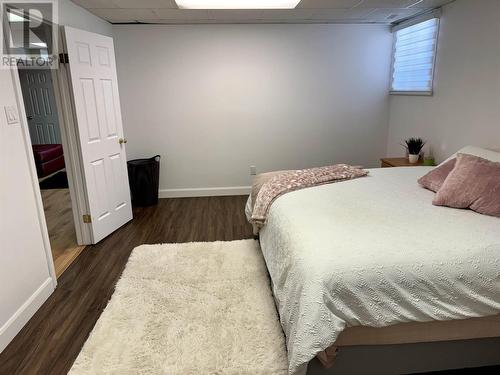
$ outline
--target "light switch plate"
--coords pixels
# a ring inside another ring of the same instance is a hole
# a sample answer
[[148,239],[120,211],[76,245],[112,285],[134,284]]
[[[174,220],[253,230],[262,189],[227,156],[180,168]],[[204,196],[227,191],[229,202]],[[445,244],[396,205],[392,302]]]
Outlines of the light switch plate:
[[7,121],[7,123],[11,125],[20,123],[19,122],[19,119],[17,109],[13,106],[5,106],[5,113]]

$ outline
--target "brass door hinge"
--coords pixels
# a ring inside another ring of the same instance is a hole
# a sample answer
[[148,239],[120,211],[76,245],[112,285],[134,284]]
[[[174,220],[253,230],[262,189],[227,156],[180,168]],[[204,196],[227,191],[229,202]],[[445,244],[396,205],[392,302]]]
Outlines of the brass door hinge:
[[83,222],[86,223],[90,223],[92,222],[91,217],[91,215],[83,215]]

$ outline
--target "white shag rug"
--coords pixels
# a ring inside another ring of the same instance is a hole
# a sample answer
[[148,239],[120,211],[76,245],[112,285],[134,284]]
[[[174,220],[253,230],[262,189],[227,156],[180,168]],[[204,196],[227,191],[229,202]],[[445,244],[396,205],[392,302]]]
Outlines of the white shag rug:
[[89,337],[70,372],[74,375],[85,374],[242,374],[263,375],[286,374],[288,367],[284,338],[275,307],[266,267],[257,241],[251,240],[151,245],[144,245],[134,249],[113,295]]

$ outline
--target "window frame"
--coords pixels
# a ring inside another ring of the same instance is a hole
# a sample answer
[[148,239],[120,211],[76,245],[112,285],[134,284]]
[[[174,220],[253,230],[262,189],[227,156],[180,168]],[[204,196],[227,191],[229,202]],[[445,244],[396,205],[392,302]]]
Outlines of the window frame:
[[[432,96],[434,93],[434,82],[436,66],[438,45],[440,34],[440,27],[441,9],[436,9],[431,12],[409,19],[393,26],[391,30],[393,36],[391,58],[390,83],[389,94],[392,95],[415,96]],[[431,19],[437,19],[436,42],[434,47],[433,56],[430,90],[413,91],[397,90],[392,89],[393,85],[395,68],[396,40],[396,32],[423,22],[430,20]]]

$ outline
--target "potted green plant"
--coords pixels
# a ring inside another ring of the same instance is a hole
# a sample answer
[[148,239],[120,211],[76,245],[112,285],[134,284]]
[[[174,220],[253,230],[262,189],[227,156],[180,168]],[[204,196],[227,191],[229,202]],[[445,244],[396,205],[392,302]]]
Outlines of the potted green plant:
[[413,137],[404,141],[404,142],[403,146],[407,149],[408,153],[409,163],[410,163],[414,164],[418,162],[420,155],[421,152],[425,144],[424,140],[420,138],[413,138]]

